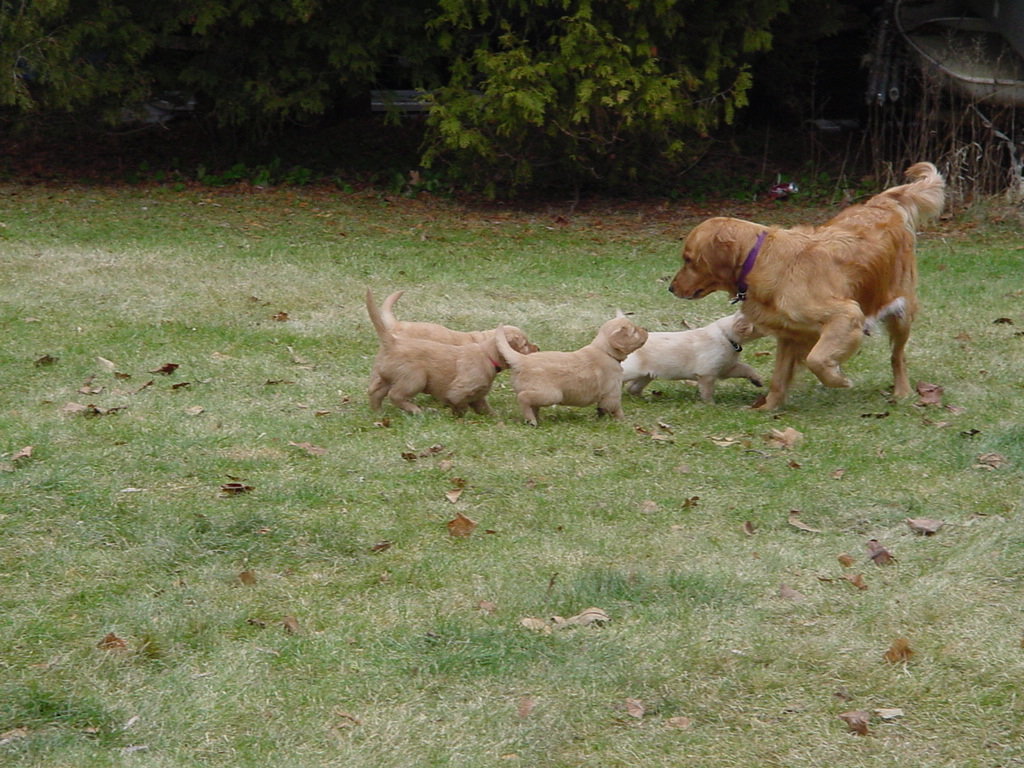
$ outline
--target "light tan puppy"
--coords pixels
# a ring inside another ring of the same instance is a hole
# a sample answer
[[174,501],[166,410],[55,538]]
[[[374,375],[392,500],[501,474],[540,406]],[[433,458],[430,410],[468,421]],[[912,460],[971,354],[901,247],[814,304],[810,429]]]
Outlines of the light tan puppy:
[[[416,394],[427,393],[450,408],[459,417],[470,407],[480,414],[494,414],[486,399],[497,373],[507,367],[493,336],[488,342],[451,345],[425,339],[399,337],[385,327],[372,293],[368,290],[366,296],[367,310],[380,340],[380,347],[374,363],[368,394],[371,410],[380,410],[384,398],[388,397],[399,408],[409,413],[418,414],[423,410],[411,400]],[[511,349],[528,350],[531,345],[520,332],[507,339]]]
[[916,230],[920,224],[939,215],[944,205],[944,180],[933,163],[921,162],[906,170],[911,183],[887,189],[862,204],[850,206],[821,226],[781,229],[733,218],[712,218],[695,227],[685,239],[682,267],[671,282],[670,291],[679,298],[700,299],[715,291],[725,291],[743,302],[743,313],[756,327],[777,338],[776,360],[768,395],[753,407],[769,411],[783,405],[798,366],[804,363],[825,386],[839,388],[852,386],[840,367],[857,349],[876,318],[885,324],[890,338],[894,396],[901,398],[911,394],[904,351],[917,308]]
[[739,311],[703,327],[677,332],[651,332],[643,346],[629,355],[622,363],[623,381],[629,393],[638,397],[653,379],[690,380],[697,382],[701,399],[708,403],[713,402],[715,385],[718,380],[730,378],[745,378],[759,388],[763,384],[755,369],[738,360],[744,342],[761,336]]
[[[404,292],[400,290],[387,297],[381,304],[380,314],[384,326],[396,336],[411,338],[420,338],[451,345],[462,345],[487,342],[493,339],[495,333],[494,329],[482,331],[456,331],[439,324],[427,322],[399,321],[393,313],[393,307]],[[510,338],[518,334],[525,338],[525,334],[514,326],[506,325],[506,331]],[[530,345],[529,353],[539,351],[536,346]]]
[[537,426],[539,407],[559,404],[573,406],[597,405],[599,413],[608,413],[619,419],[624,416],[621,406],[622,374],[621,361],[647,341],[648,331],[635,325],[621,314],[617,317],[604,323],[592,343],[574,352],[545,351],[523,356],[512,349],[503,326],[497,328],[498,347],[512,371],[512,381],[523,417],[529,424]]

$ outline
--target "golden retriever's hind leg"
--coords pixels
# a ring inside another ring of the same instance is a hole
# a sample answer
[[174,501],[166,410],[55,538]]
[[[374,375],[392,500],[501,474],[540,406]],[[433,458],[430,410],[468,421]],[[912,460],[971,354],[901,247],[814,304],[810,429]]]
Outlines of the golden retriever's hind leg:
[[397,391],[393,386],[388,394],[389,398],[395,406],[408,413],[416,415],[423,412],[421,408],[410,400],[405,393]]
[[372,376],[368,392],[369,403],[371,410],[376,411],[380,410],[384,399],[388,394],[391,385],[380,377],[375,372]]
[[626,384],[626,389],[632,396],[641,396],[644,389],[653,379],[653,377],[647,376],[642,376],[631,381]]
[[910,320],[906,317],[893,317],[885,320],[891,344],[891,363],[894,381],[893,396],[901,399],[910,396],[912,392],[909,380],[905,356],[905,349],[910,333]]
[[496,414],[485,398],[481,398],[470,402],[469,405],[477,414],[493,416]]
[[840,367],[860,346],[863,336],[864,316],[853,302],[846,312],[835,315],[823,325],[821,334],[817,342],[807,355],[806,365],[825,386],[833,388],[847,388],[852,386],[852,381],[842,373]]
[[527,423],[533,426],[537,426],[538,422],[538,407],[534,406],[528,398],[524,397],[524,393],[518,393],[517,398],[519,403],[522,416]]

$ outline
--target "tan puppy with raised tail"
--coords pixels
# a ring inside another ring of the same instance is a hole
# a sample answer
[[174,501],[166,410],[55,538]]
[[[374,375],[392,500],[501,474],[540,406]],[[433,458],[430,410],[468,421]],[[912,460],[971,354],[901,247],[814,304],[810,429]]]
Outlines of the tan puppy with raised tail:
[[[507,367],[493,335],[487,342],[451,345],[425,339],[399,337],[386,327],[371,291],[366,292],[366,307],[381,343],[373,367],[368,393],[371,410],[379,410],[386,396],[399,408],[415,415],[423,410],[411,400],[417,394],[426,393],[451,408],[455,415],[462,416],[469,407],[478,413],[492,415],[493,411],[486,399],[498,372]],[[520,332],[511,336],[506,342],[510,349],[530,350],[532,346]]]
[[707,403],[713,402],[716,381],[729,378],[745,378],[758,387],[762,386],[761,378],[753,368],[738,359],[744,342],[765,335],[756,331],[740,311],[703,327],[677,332],[651,332],[643,346],[629,355],[622,363],[623,381],[629,394],[639,396],[653,379],[690,380],[697,382],[701,399]]
[[593,341],[588,345],[574,352],[544,351],[524,356],[513,349],[502,325],[498,327],[496,335],[498,347],[512,371],[512,382],[522,414],[527,423],[537,426],[539,408],[557,404],[582,407],[596,404],[599,414],[607,413],[619,419],[625,417],[621,407],[622,379],[621,361],[644,344],[648,337],[647,331],[635,325],[619,312],[617,317],[604,323]]
[[[495,333],[494,329],[481,331],[457,331],[436,323],[405,321],[398,320],[393,313],[393,307],[405,291],[399,290],[386,298],[381,305],[380,313],[383,325],[396,336],[410,338],[419,338],[456,346],[474,343],[485,343],[493,339]],[[514,326],[506,325],[506,331],[510,338],[518,334],[525,340],[525,334]],[[528,353],[539,351],[535,345],[529,345]]]

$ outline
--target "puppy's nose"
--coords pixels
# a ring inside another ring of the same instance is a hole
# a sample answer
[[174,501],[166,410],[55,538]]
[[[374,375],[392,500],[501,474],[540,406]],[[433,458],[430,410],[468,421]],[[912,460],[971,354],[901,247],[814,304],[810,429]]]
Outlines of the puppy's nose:
[[668,289],[671,294],[675,295],[674,287],[671,283],[668,288]]

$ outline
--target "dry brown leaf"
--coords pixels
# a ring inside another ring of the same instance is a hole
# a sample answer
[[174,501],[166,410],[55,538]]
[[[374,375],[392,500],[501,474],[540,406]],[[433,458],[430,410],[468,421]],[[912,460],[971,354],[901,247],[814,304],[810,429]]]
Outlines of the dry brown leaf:
[[447,500],[453,504],[457,502],[461,496],[464,490],[463,488],[456,488],[449,491],[445,494]]
[[192,416],[196,416],[200,415],[205,412],[205,407],[197,405],[196,406],[192,406],[185,409],[185,414]]
[[624,703],[626,712],[628,715],[637,719],[641,719],[645,715],[646,710],[641,700],[631,698],[627,698]]
[[174,363],[165,363],[157,368],[150,370],[149,373],[165,375],[169,375],[175,372],[181,365]]
[[918,382],[916,386],[916,390],[920,397],[917,405],[941,405],[941,400],[943,393],[943,387],[934,384],[923,382]]
[[28,729],[24,727],[18,727],[0,734],[0,746],[3,746],[19,739],[27,737],[29,733]]
[[115,372],[116,368],[115,363],[103,357],[97,356],[97,361],[104,370],[111,373]]
[[727,447],[739,444],[742,442],[740,438],[726,437],[714,437],[712,436],[708,438],[717,445],[723,447]]
[[34,365],[37,367],[44,367],[56,364],[60,358],[46,354],[34,360]]
[[240,482],[229,482],[223,484],[220,489],[223,495],[239,495],[254,490],[254,486],[247,485]]
[[384,539],[372,545],[371,550],[373,552],[379,552],[384,551],[390,548],[394,544],[389,540]]
[[844,578],[860,590],[866,590],[870,587],[864,582],[863,575],[864,574],[859,573],[855,574],[844,574]]
[[238,578],[241,583],[245,585],[253,585],[257,583],[257,577],[254,571],[250,569],[248,569],[238,574]]
[[482,600],[477,603],[477,607],[482,613],[489,614],[494,614],[497,610],[497,606],[493,601]]
[[551,634],[552,630],[551,626],[545,621],[543,619],[532,617],[526,617],[520,620],[520,625],[532,631],[540,632],[543,634]]
[[843,553],[836,558],[839,560],[840,564],[847,568],[853,566],[855,562],[855,558],[847,553]]
[[517,716],[522,719],[528,717],[532,712],[537,704],[536,699],[528,696],[524,696],[519,699],[517,710]]
[[933,535],[945,524],[941,520],[926,518],[907,518],[906,521],[911,531],[917,534],[927,536]]
[[750,521],[745,521],[743,525],[743,529],[745,533],[749,536],[755,535],[756,531],[754,524]]
[[298,448],[303,450],[312,456],[318,456],[325,455],[328,451],[324,448],[305,442],[298,443],[289,441],[288,445]]
[[454,537],[470,537],[478,524],[474,521],[460,512],[456,517],[447,523],[449,534]]
[[821,533],[822,531],[807,525],[800,520],[799,517],[801,513],[797,510],[790,510],[788,517],[788,521],[790,525],[800,530],[813,533]]
[[641,505],[641,511],[645,513],[650,513],[655,512],[659,509],[659,505],[655,501],[647,499],[643,501]]
[[277,322],[285,322],[289,320],[289,316],[287,312],[282,311],[275,313],[272,317],[272,319]]
[[300,633],[301,629],[299,623],[295,617],[291,615],[283,617],[282,624],[287,633],[295,635]]
[[763,439],[771,445],[775,447],[787,450],[792,448],[803,440],[804,435],[790,426],[781,431],[773,428],[767,433],[763,434]]
[[999,468],[1009,463],[1006,457],[998,453],[987,453],[979,456],[977,460],[978,462],[978,466],[990,470]]
[[915,652],[909,646],[909,640],[904,637],[900,637],[894,640],[889,650],[884,653],[884,658],[891,663],[895,663],[909,661]]
[[831,478],[837,480],[842,479],[846,472],[846,469],[842,468],[838,468],[831,473]]
[[677,716],[667,719],[665,724],[669,727],[681,730],[689,730],[692,726],[692,721],[690,718],[683,716]]
[[868,540],[866,545],[868,550],[869,556],[877,565],[885,565],[890,564],[896,561],[895,557],[876,539]]
[[868,727],[870,719],[870,713],[865,710],[855,710],[842,713],[837,716],[846,722],[850,732],[860,735],[868,735],[869,731]]
[[97,648],[108,651],[119,652],[123,652],[128,650],[128,644],[114,633],[112,632],[104,636],[97,644]]
[[34,448],[31,446],[26,446],[21,449],[15,452],[11,457],[11,461],[15,462],[21,459],[31,458]]
[[560,629],[570,626],[587,626],[593,624],[601,625],[610,621],[610,618],[607,613],[599,608],[591,607],[578,614],[567,619],[560,617],[553,617],[553,623],[556,629]]
[[789,600],[800,601],[807,599],[805,595],[783,583],[779,589],[779,597]]

